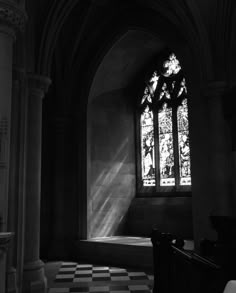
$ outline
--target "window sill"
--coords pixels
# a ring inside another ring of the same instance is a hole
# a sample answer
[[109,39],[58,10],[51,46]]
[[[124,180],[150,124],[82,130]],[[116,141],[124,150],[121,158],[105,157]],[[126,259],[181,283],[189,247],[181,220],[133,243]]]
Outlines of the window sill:
[[192,196],[192,192],[190,191],[167,191],[165,192],[162,191],[158,192],[138,192],[136,195],[137,198],[153,198],[168,197],[172,198],[173,197],[190,197]]

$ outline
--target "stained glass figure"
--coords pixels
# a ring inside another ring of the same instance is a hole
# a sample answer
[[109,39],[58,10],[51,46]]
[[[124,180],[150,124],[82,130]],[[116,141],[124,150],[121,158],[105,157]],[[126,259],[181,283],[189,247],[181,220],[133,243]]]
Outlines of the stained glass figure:
[[158,113],[158,120],[159,148],[159,154],[160,176],[160,186],[171,186],[175,185],[174,162],[173,136],[172,125],[172,110],[171,108],[167,108],[167,104],[165,103],[162,108]]
[[180,185],[191,185],[191,175],[190,160],[190,156],[189,135],[189,129],[188,116],[187,99],[184,99],[181,106],[179,106],[177,111],[178,131],[178,139],[179,159],[179,163],[180,181]]
[[176,81],[173,81],[172,84],[172,92],[174,90]]
[[181,96],[184,91],[187,95],[187,89],[185,79],[184,77],[183,80],[181,82],[179,91],[177,97]]
[[159,76],[158,76],[156,71],[154,71],[152,75],[152,76],[148,82],[146,88],[145,86],[144,94],[141,103],[142,105],[145,101],[146,100],[150,103],[152,103],[152,99],[156,90],[158,84]]
[[150,94],[149,89],[148,87],[145,87],[143,98],[142,97],[141,104],[143,104],[146,100],[150,103],[152,103],[152,98]]
[[149,109],[148,105],[141,115],[141,122],[140,120],[141,126],[141,154],[142,172],[142,176],[143,186],[155,186],[155,167],[154,146],[154,131],[153,116],[153,112]]
[[159,98],[160,101],[164,96],[166,99],[170,99],[171,97],[169,92],[167,88],[167,84],[165,83],[164,83],[161,90]]
[[159,76],[158,76],[156,71],[155,70],[149,82],[149,90],[152,96],[153,96],[158,84]]

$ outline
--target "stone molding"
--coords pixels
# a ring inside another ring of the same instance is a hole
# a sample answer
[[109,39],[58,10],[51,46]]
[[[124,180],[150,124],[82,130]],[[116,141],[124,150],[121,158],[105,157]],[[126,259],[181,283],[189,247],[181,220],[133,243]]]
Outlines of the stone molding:
[[51,79],[45,76],[34,74],[27,74],[28,88],[31,94],[38,96],[42,98],[43,98],[49,87],[51,83]]
[[43,261],[39,259],[38,260],[30,262],[24,264],[24,271],[31,271],[38,270],[42,268],[44,268],[45,265]]
[[5,252],[8,248],[11,240],[14,235],[14,233],[8,232],[0,232],[0,256],[1,254],[1,253]]
[[0,24],[2,24],[8,26],[17,32],[18,31],[24,31],[25,23],[27,19],[27,16],[25,12],[18,6],[16,2],[7,0],[0,0]]

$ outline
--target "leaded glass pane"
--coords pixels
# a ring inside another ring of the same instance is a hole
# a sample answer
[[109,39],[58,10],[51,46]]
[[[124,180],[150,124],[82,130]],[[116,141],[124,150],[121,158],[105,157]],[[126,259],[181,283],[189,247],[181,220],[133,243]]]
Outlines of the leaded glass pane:
[[149,81],[149,86],[151,95],[153,96],[157,87],[159,78],[159,76],[158,76],[156,71],[155,70],[150,80]]
[[166,99],[170,99],[171,97],[169,92],[167,88],[167,84],[165,83],[164,83],[161,90],[159,98],[160,101],[164,96]]
[[160,178],[160,185],[163,186],[175,186],[174,161],[173,136],[172,127],[172,110],[171,108],[167,108],[167,104],[164,104],[162,109],[158,112],[158,127],[159,133],[158,131],[159,137],[159,150]]
[[145,88],[143,97],[141,101],[141,105],[142,104],[146,101],[149,101],[147,102],[152,103],[152,99],[156,90],[158,84],[159,76],[158,76],[156,71],[154,71],[152,75],[152,76],[148,82],[146,87]]
[[184,77],[183,80],[181,82],[179,91],[177,97],[181,96],[183,94],[181,93],[186,93],[187,95],[187,89],[185,79]]
[[149,89],[148,85],[147,87],[145,87],[143,98],[142,98],[141,103],[142,105],[145,101],[149,101],[147,102],[152,103],[152,99]]
[[179,159],[179,163],[180,181],[180,185],[191,185],[191,175],[190,160],[190,156],[189,135],[189,129],[188,116],[187,99],[184,99],[181,106],[178,107],[177,115],[178,125],[178,139]]
[[169,59],[164,62],[163,65],[163,66],[165,70],[164,76],[169,76],[173,74],[177,74],[181,69],[181,67],[178,60],[175,55],[175,54],[172,53],[169,57]]
[[142,172],[142,176],[143,186],[155,186],[155,167],[154,146],[154,131],[153,116],[153,112],[149,109],[148,105],[144,111],[141,115],[141,122],[140,120],[141,126],[141,156]]

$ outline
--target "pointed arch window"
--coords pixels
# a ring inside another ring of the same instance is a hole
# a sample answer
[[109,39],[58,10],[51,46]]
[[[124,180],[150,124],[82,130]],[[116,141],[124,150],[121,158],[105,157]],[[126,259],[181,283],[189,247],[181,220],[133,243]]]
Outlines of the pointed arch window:
[[146,84],[143,95],[139,103],[139,109],[138,113],[139,119],[139,157],[138,162],[140,162],[138,170],[139,174],[139,191],[191,191],[191,173],[190,154],[189,133],[188,110],[188,96],[186,82],[179,61],[172,52],[162,63],[161,67],[152,73],[151,77]]

